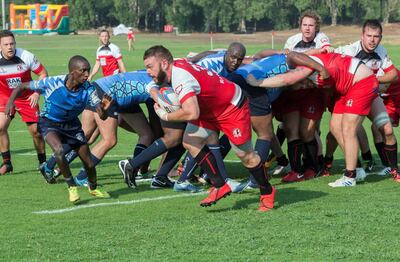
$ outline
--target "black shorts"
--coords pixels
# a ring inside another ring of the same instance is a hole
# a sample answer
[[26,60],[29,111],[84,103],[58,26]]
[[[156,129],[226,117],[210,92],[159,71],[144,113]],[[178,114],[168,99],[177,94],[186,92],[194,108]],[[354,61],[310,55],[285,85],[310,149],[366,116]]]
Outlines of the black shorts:
[[187,122],[173,122],[165,121],[161,119],[160,120],[161,126],[164,128],[177,129],[184,130],[186,128]]
[[68,144],[73,148],[77,148],[88,143],[87,142],[84,132],[83,132],[80,120],[77,118],[73,120],[66,122],[55,122],[49,119],[44,117],[39,117],[38,129],[39,133],[45,138],[49,132],[54,132],[58,134],[62,144]]
[[[117,119],[118,117],[118,113],[138,113],[143,112],[139,104],[134,104],[127,106],[121,106],[116,103],[114,103],[107,111],[107,116],[110,117]],[[99,98],[102,98],[105,92],[99,87],[97,83],[94,82],[93,84],[96,88],[96,91]],[[147,108],[152,107],[153,107],[154,102],[150,97],[146,102],[146,104]],[[85,109],[95,112],[96,112],[96,108],[92,106],[88,105],[87,105]]]
[[229,80],[235,83],[240,86],[245,95],[249,98],[250,114],[252,116],[264,116],[272,113],[271,104],[265,89],[258,87],[254,87],[248,84],[244,78],[240,75],[235,73],[231,73],[227,78]]

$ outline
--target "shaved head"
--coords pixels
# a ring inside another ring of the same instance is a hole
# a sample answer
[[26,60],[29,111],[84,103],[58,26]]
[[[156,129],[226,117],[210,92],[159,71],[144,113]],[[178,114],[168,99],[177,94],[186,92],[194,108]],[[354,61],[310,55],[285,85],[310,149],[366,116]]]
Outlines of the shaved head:
[[89,67],[90,69],[90,64],[86,58],[82,56],[78,55],[75,56],[74,56],[69,60],[68,67],[69,71],[71,72],[77,69],[84,67]]
[[230,73],[234,71],[241,65],[246,53],[246,49],[243,44],[242,44],[238,42],[234,42],[229,45],[229,46],[225,55],[224,63]]

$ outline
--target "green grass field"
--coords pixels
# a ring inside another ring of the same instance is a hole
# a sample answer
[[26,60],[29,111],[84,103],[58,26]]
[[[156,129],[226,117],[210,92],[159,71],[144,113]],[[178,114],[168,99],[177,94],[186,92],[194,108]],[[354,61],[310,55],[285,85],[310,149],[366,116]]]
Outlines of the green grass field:
[[[82,203],[76,207],[69,203],[65,182],[48,186],[37,170],[37,162],[31,139],[25,127],[17,116],[10,128],[11,148],[14,174],[0,177],[0,261],[55,261],[94,261],[98,260],[135,261],[335,261],[399,261],[400,211],[398,202],[400,185],[395,183],[389,178],[382,178],[372,174],[362,183],[353,188],[330,188],[327,184],[339,177],[343,166],[342,154],[337,150],[335,176],[319,178],[305,182],[290,184],[280,184],[280,178],[273,178],[271,182],[277,186],[276,209],[266,213],[257,212],[259,194],[256,190],[232,195],[211,208],[201,208],[198,203],[205,195],[179,194],[169,190],[151,190],[148,184],[140,184],[137,190],[128,189],[123,182],[116,162],[130,155],[136,142],[136,135],[119,130],[119,142],[98,167],[99,182],[113,197],[107,200],[92,199],[85,188],[80,188]],[[41,37],[19,36],[17,46],[31,50],[47,68],[51,75],[66,73],[69,56],[80,54],[94,62],[97,40],[95,36],[65,36]],[[128,54],[125,37],[113,37],[113,42],[122,47],[125,63],[128,70],[142,69],[142,52],[151,45],[162,43],[172,50],[175,56],[184,56],[190,51],[200,51],[209,49],[208,41],[173,40],[153,35],[138,35],[134,51]],[[227,168],[230,175],[239,178],[247,177],[247,172],[232,154],[228,156]],[[386,46],[396,64],[400,63],[399,46]],[[328,113],[321,124],[323,138],[328,130]],[[253,53],[269,45],[248,45],[249,53]],[[78,160],[71,164],[75,175],[81,166]],[[152,170],[157,168],[158,158],[151,163]],[[217,43],[214,47],[226,47],[229,43]],[[379,162],[374,148],[374,158]],[[369,129],[369,121],[363,123]]]

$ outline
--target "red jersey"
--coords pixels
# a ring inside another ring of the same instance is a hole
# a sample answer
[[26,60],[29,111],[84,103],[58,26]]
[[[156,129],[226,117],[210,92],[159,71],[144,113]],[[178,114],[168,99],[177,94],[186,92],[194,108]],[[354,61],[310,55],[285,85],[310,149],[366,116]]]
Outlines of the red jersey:
[[327,81],[333,81],[336,92],[342,95],[346,94],[349,88],[353,86],[354,75],[358,67],[361,62],[359,59],[344,55],[333,53],[326,54],[321,54],[309,56],[316,61],[321,64],[326,68],[330,75],[330,79]]
[[120,49],[115,45],[111,43],[107,44],[109,45],[103,45],[98,48],[96,54],[96,61],[100,62],[101,69],[102,67],[103,76],[108,76],[112,75],[117,74],[121,71],[119,71],[118,60],[123,58]]
[[[14,88],[18,87],[22,83],[32,81],[31,72],[32,70],[35,74],[39,74],[44,68],[35,56],[31,53],[25,50],[20,48],[16,48],[15,56],[9,60],[5,59],[0,52],[0,96],[9,97],[11,94]],[[19,99],[25,99],[33,93],[32,91],[28,90],[24,90]]]
[[127,39],[130,40],[130,39],[134,39],[135,36],[134,35],[133,31],[128,31],[127,35]]
[[173,89],[178,96],[181,104],[185,102],[189,98],[196,95],[200,109],[200,118],[205,120],[208,119],[214,119],[227,113],[226,111],[232,105],[236,106],[241,102],[242,94],[240,87],[215,73],[197,65],[188,62],[185,60],[181,59],[174,61],[173,66],[171,80]]

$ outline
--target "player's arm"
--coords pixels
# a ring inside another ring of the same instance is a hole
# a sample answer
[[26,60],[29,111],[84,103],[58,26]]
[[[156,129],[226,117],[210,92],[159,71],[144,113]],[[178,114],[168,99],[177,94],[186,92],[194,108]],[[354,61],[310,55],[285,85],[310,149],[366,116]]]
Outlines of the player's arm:
[[126,69],[123,61],[122,58],[118,59],[117,61],[119,69],[119,70],[121,73],[125,73],[126,71]]
[[5,108],[4,113],[7,116],[5,117],[10,117],[11,115],[11,111],[14,106],[14,103],[15,99],[19,97],[24,90],[29,89],[30,85],[31,82],[27,82],[19,85],[18,87],[14,88],[10,96]]
[[187,57],[187,61],[194,63],[196,63],[203,58],[209,55],[217,53],[217,51],[206,51],[202,52],[192,57],[188,58]]
[[330,75],[329,74],[325,67],[314,60],[308,56],[304,54],[296,52],[290,52],[287,56],[287,63],[290,67],[294,67],[303,66],[310,68],[318,72],[321,77],[322,80],[327,79],[328,79]]
[[107,95],[109,94],[104,94],[101,101],[96,107],[96,111],[100,118],[100,119],[104,120],[107,119],[107,111],[114,102],[114,101],[111,96]]
[[397,69],[393,67],[392,69],[387,72],[386,72],[381,76],[377,76],[377,78],[380,84],[385,84],[392,83],[398,81],[398,76]]
[[165,112],[156,102],[154,106],[156,112],[162,120],[166,121],[170,121],[183,122],[190,121],[198,119],[200,114],[200,110],[197,99],[196,95],[193,95],[185,100],[181,105],[181,108],[173,112],[169,113]]
[[91,81],[94,76],[98,73],[100,66],[100,61],[98,60],[97,59],[91,73],[90,74],[88,78],[88,81]]
[[306,67],[299,67],[286,73],[277,75],[273,77],[261,79],[258,80],[251,74],[250,73],[246,80],[250,85],[255,86],[266,88],[277,88],[296,84],[298,82],[305,79],[312,74],[314,70],[311,69]]
[[287,55],[290,51],[289,49],[278,50],[266,49],[256,53],[253,57],[254,61],[255,60],[270,56],[278,54],[283,54]]

